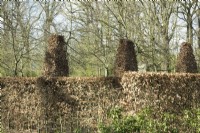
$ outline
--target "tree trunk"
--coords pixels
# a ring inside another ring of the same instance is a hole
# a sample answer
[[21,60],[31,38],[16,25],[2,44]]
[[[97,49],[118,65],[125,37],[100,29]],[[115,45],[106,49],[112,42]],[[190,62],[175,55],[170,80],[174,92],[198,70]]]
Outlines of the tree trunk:
[[198,47],[200,50],[200,14],[199,12],[198,21]]
[[190,11],[188,11],[187,18],[187,40],[192,46],[193,44],[193,30],[192,23],[193,25],[192,20],[192,14],[191,16]]

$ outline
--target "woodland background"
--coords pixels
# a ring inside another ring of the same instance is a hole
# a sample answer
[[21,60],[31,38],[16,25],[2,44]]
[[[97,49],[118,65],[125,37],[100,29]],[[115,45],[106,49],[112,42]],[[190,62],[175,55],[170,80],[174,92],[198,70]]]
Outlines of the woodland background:
[[9,76],[40,76],[43,70],[44,54],[47,47],[47,40],[51,33],[56,34],[64,35],[68,51],[67,53],[69,62],[70,76],[108,76],[113,75],[113,69],[117,47],[121,38],[126,38],[132,40],[136,46],[138,64],[140,71],[161,71],[174,72],[180,44],[185,41],[190,42],[193,47],[195,57],[200,70],[200,4],[199,0],[174,1],[150,1],[146,0],[130,1],[121,0],[115,1],[108,1],[104,0],[94,1],[68,1],[62,2],[49,0],[41,1],[27,1],[22,2],[8,1],[1,1],[0,16],[0,77]]

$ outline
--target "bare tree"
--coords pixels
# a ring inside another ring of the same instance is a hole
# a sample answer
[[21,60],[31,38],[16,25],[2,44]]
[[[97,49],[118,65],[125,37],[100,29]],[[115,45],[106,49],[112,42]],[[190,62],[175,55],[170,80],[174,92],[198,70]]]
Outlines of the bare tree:
[[200,50],[200,3],[198,6],[197,19],[198,17],[198,29],[197,34],[198,38],[197,36],[198,40],[198,46]]
[[186,22],[187,32],[187,42],[191,43],[193,46],[193,21],[197,11],[198,7],[198,0],[184,0],[186,1],[181,1],[179,2],[180,6],[179,10],[178,12],[183,16],[179,16],[179,18]]
[[3,19],[1,25],[2,23],[2,47],[4,52],[2,53],[0,63],[1,61],[1,66],[5,72],[6,75],[23,76],[30,76],[31,71],[32,67],[31,63],[34,59],[34,53],[33,53],[36,48],[36,45],[30,43],[30,40],[34,38],[31,33],[34,26],[35,22],[39,20],[40,15],[36,18],[33,19],[31,8],[32,9],[34,5],[34,3],[27,7],[26,3],[14,2],[3,2],[2,7],[2,17]]
[[53,21],[58,14],[59,14],[59,10],[58,10],[60,6],[60,3],[59,3],[55,1],[51,1],[53,2],[49,1],[45,0],[46,1],[39,2],[41,7],[42,7],[44,15],[43,26],[43,34],[44,38],[45,50],[47,47],[47,42],[48,38],[50,35],[52,31],[51,30],[51,26],[55,26],[53,25]]
[[[46,1],[32,2],[2,2],[1,11],[1,17],[0,21],[1,25],[0,65],[1,73],[18,76],[33,76],[34,71],[40,71],[42,66],[43,58],[46,49],[47,39],[51,33],[54,33],[64,35],[68,49],[69,66],[70,70],[70,75],[92,75],[107,76],[113,74],[114,56],[116,55],[117,45],[121,38],[126,38],[132,40],[135,45],[139,68],[140,68],[140,65],[146,65],[146,69],[150,71],[170,71],[174,68],[176,51],[172,50],[175,46],[172,45],[172,39],[176,39],[175,32],[182,32],[178,29],[186,27],[187,31],[187,39],[193,44],[193,37],[198,37],[198,47],[200,47],[199,29],[195,30],[196,20],[198,20],[197,27],[200,26],[199,12],[197,0],[190,0],[178,2],[174,1],[170,2],[162,1],[121,1],[91,1],[87,2],[83,1],[71,1],[64,2]],[[177,28],[178,17],[187,23],[187,24]]]
[[[170,28],[170,20],[172,19],[172,15],[176,12],[176,3],[174,2],[168,2],[164,1],[156,2],[146,2],[140,1],[143,7],[144,11],[144,16],[143,18],[147,21],[143,22],[145,23],[145,28],[144,33],[146,38],[145,41],[146,42],[150,44],[150,57],[152,57],[152,64],[155,69],[153,70],[161,69],[159,70],[170,71],[170,42],[174,34],[175,29],[176,25],[176,18],[173,19],[175,19]],[[161,57],[157,58],[156,58],[159,54],[160,56]],[[159,62],[157,61],[155,60],[159,60]]]

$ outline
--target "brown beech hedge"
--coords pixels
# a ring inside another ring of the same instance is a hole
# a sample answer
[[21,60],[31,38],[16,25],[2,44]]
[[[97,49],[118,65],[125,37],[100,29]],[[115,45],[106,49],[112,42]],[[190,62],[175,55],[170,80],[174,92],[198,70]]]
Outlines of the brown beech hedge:
[[1,98],[1,113],[2,129],[6,132],[18,131],[55,132],[63,132],[67,131],[72,132],[78,128],[85,132],[97,132],[97,126],[100,121],[108,122],[107,112],[112,108],[118,107],[123,108],[125,115],[132,115],[136,113],[140,110],[147,107],[151,107],[155,110],[155,114],[159,114],[159,112],[167,112],[179,114],[182,110],[193,108],[200,107],[200,74],[176,73],[171,74],[163,73],[148,73],[126,72],[122,78],[110,77],[73,78],[69,77],[50,77],[28,78],[0,78]]

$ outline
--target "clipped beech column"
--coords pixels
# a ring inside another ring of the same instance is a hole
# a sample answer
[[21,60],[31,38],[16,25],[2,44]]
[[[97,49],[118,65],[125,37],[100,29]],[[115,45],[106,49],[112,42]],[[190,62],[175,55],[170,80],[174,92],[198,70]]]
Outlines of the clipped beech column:
[[180,52],[178,56],[176,67],[176,72],[194,73],[197,73],[197,64],[195,60],[195,56],[194,56],[192,47],[190,43],[184,42],[181,45]]
[[61,97],[57,95],[59,90],[55,83],[56,81],[51,77],[64,76],[68,76],[69,74],[68,61],[67,61],[65,45],[64,37],[60,35],[51,35],[48,40],[48,46],[47,50],[45,54],[44,69],[44,75],[45,77],[38,78],[37,83],[37,85],[40,90],[41,104],[42,114],[44,121],[40,130],[41,132],[54,133],[55,133],[58,126],[59,125],[56,120],[58,119],[58,110],[57,104],[59,101],[58,96],[59,98]]
[[115,61],[114,72],[115,76],[119,76],[118,77],[122,76],[125,71],[138,71],[138,69],[136,55],[134,47],[135,47],[132,41],[127,39],[121,39],[120,42],[119,46],[117,50],[116,60]]
[[60,35],[51,35],[49,38],[48,42],[49,44],[47,50],[45,54],[45,64],[44,75],[47,76],[68,76],[69,74],[68,59],[67,61],[66,53],[64,37]]

